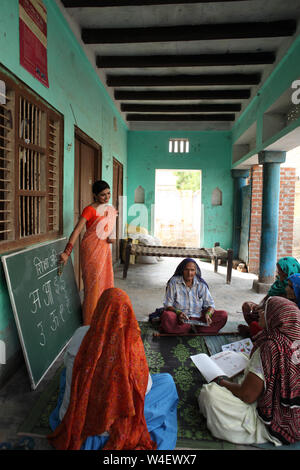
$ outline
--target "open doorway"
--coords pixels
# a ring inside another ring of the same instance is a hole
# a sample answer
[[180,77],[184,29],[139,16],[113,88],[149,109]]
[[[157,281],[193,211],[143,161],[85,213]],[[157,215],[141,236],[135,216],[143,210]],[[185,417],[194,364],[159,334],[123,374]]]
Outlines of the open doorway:
[[155,236],[160,239],[161,245],[168,246],[195,247],[200,247],[201,219],[201,170],[171,170],[157,169],[155,177],[155,215],[154,220]]

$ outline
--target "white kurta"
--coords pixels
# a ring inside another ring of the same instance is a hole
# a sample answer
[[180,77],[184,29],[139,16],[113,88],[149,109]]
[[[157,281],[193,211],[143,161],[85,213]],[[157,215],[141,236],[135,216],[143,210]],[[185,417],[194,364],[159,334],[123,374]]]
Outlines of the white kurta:
[[[215,437],[224,440],[238,444],[261,444],[270,441],[277,445],[281,445],[281,442],[269,434],[265,425],[260,419],[256,411],[257,403],[247,404],[235,396],[226,388],[220,386],[214,382],[212,382],[202,387],[198,400],[201,413],[207,418],[207,427]],[[248,372],[252,372],[262,379],[265,385],[265,380],[261,363],[259,347],[250,359],[243,376],[238,380],[240,384]]]

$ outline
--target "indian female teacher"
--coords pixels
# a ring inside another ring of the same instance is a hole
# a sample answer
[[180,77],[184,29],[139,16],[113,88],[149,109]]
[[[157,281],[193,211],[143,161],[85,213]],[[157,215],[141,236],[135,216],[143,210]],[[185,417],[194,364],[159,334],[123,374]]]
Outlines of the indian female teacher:
[[[173,275],[167,283],[166,292],[164,302],[164,311],[161,317],[160,331],[164,333],[181,334],[187,334],[191,331],[195,331],[207,335],[216,335],[221,328],[226,324],[227,318],[227,312],[214,309],[214,302],[209,291],[208,285],[201,276],[200,268],[194,259],[185,258],[177,267]],[[194,326],[185,322],[191,320],[202,322],[201,326]]]
[[65,450],[151,450],[171,450],[175,448],[177,437],[177,407],[178,397],[174,381],[169,374],[156,374],[150,376],[139,326],[128,295],[120,289],[110,288],[103,293],[99,301],[90,326],[81,326],[75,333],[68,347],[65,357],[66,372],[61,376],[61,387],[57,406],[50,416],[50,425],[54,432],[47,438],[56,449]]
[[239,444],[257,444],[271,441],[274,445],[291,444],[300,440],[300,357],[296,354],[300,336],[300,310],[294,302],[282,297],[275,296],[268,299],[265,306],[265,311],[261,310],[259,316],[259,323],[261,330],[256,336],[249,362],[241,382],[235,384],[223,377],[218,377],[212,382],[203,386],[198,399],[201,413],[207,418],[207,426],[215,437]]
[[113,207],[108,204],[111,195],[110,188],[107,182],[100,180],[94,183],[92,189],[95,201],[84,209],[71,235],[64,251],[60,256],[60,261],[65,265],[72,251],[74,245],[84,227],[86,226],[86,231],[81,242],[80,249],[80,260],[82,271],[82,276],[84,285],[83,316],[83,321],[84,325],[90,324],[92,316],[102,292],[106,289],[114,286],[114,281],[110,243],[115,242],[112,237],[115,228],[117,212]]

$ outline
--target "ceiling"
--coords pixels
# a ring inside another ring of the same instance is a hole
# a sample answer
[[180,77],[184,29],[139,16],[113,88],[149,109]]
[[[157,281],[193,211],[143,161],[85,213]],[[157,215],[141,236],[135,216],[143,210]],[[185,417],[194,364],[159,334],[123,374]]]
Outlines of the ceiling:
[[246,0],[204,1],[122,0],[56,0],[70,26],[128,126],[131,130],[201,130],[230,129],[234,123],[286,52],[299,32],[300,0]]

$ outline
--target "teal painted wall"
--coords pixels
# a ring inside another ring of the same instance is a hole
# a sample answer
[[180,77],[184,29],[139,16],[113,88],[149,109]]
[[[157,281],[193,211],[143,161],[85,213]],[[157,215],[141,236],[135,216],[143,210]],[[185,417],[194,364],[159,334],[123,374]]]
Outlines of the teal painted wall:
[[[228,248],[232,245],[232,215],[233,193],[233,183],[230,172],[231,164],[231,132],[216,131],[198,132],[151,132],[129,131],[128,140],[128,210],[134,203],[134,191],[140,184],[145,190],[145,203],[148,213],[148,226],[149,232],[151,227],[151,205],[155,203],[155,169],[198,169],[202,171],[202,203],[204,207],[204,234],[203,245],[210,248],[215,241],[219,241],[223,247]],[[169,138],[188,138],[190,142],[190,152],[186,154],[170,154],[168,148]],[[217,186],[223,193],[223,206],[212,206],[211,201],[212,192]],[[129,224],[138,214],[127,217]]]
[[[97,75],[81,48],[56,4],[53,0],[43,0],[47,10],[48,42],[48,68],[49,88],[45,87],[29,74],[19,63],[19,15],[18,0],[1,0],[0,31],[0,63],[51,105],[64,116],[64,187],[63,191],[64,235],[69,236],[73,228],[74,152],[74,124],[78,127],[95,141],[102,146],[102,178],[106,180],[112,185],[112,158],[114,157],[124,165],[124,191],[126,195],[127,155],[127,128]],[[0,278],[0,340],[7,340],[9,346],[7,350],[7,360],[18,349],[19,345],[3,272],[1,267]],[[113,121],[115,117],[117,121],[117,130],[114,129]],[[71,143],[71,150],[66,149]]]

